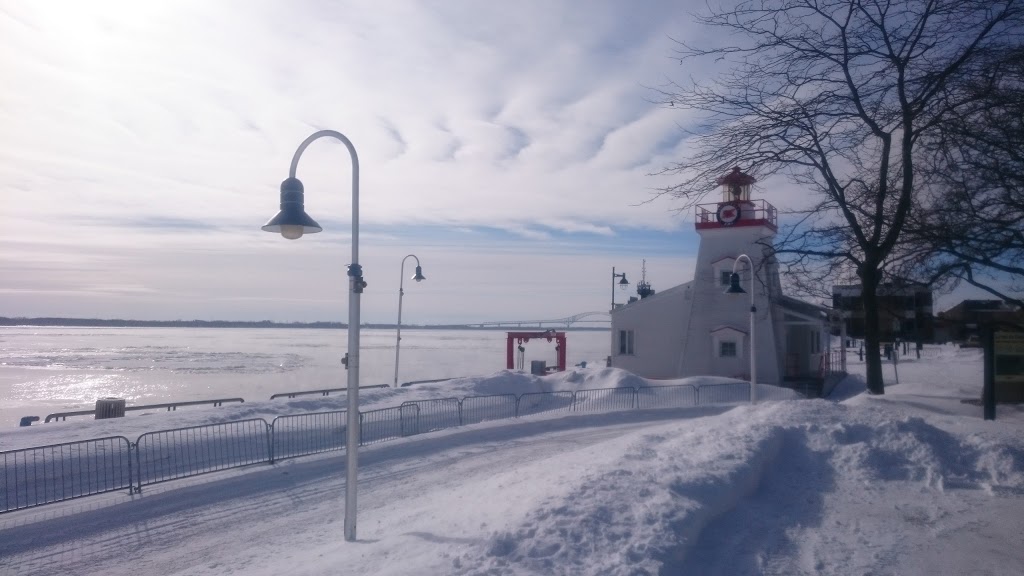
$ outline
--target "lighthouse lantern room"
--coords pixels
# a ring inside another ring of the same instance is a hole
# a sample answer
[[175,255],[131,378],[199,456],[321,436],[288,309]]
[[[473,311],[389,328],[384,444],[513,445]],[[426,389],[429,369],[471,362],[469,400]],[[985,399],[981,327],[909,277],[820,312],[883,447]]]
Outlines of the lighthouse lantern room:
[[756,181],[754,177],[742,172],[739,167],[734,167],[730,173],[718,179],[722,195],[721,200],[713,204],[701,204],[696,206],[696,226],[697,230],[737,226],[767,226],[773,230],[777,230],[777,213],[775,207],[763,199],[759,200],[751,200],[751,188]]

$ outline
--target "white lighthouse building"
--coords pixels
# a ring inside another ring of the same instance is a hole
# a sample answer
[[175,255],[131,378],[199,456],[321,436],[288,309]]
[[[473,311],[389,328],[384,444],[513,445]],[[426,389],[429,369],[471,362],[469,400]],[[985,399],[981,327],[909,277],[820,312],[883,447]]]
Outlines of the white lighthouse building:
[[[701,238],[693,281],[617,306],[611,313],[612,331],[611,365],[648,378],[663,379],[699,375],[713,375],[750,379],[750,320],[751,290],[756,310],[754,323],[758,382],[771,384],[802,383],[823,379],[828,370],[827,323],[825,309],[782,294],[777,263],[769,250],[777,231],[777,211],[768,201],[751,199],[750,192],[755,179],[736,168],[718,181],[722,192],[720,202],[696,206],[696,229]],[[754,265],[753,276],[745,258],[737,267],[744,294],[726,294],[735,261],[744,253]]]

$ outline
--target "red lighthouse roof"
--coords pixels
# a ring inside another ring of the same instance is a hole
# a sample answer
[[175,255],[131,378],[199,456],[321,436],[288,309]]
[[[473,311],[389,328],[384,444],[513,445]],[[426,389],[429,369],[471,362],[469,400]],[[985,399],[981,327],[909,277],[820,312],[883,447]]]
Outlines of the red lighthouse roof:
[[733,168],[729,174],[718,179],[718,184],[728,186],[733,185],[744,186],[751,185],[756,182],[755,178],[741,171],[741,170],[738,166]]

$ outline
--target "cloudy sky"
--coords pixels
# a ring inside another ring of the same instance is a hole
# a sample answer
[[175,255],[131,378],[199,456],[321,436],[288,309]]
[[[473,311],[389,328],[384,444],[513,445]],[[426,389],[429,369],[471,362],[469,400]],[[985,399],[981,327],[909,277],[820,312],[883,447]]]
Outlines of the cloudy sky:
[[[178,0],[150,1],[0,0],[0,242],[0,315],[161,319],[344,320],[347,316],[345,266],[350,260],[351,163],[342,144],[326,139],[315,142],[302,157],[297,175],[305,182],[307,210],[326,231],[292,242],[258,229],[278,208],[278,188],[298,144],[317,129],[337,129],[353,141],[360,158],[360,261],[364,269],[363,321],[394,322],[402,258],[412,252],[420,258],[427,282],[407,283],[403,321],[413,323],[556,318],[610,307],[611,268],[626,272],[635,287],[644,258],[655,290],[690,280],[697,246],[691,214],[679,214],[669,200],[650,201],[652,191],[669,182],[652,174],[672,161],[684,145],[684,114],[654,105],[651,87],[703,73],[671,59],[675,39],[702,40],[685,2],[667,0],[482,2],[478,1]],[[783,209],[786,200],[763,188],[760,193]]]

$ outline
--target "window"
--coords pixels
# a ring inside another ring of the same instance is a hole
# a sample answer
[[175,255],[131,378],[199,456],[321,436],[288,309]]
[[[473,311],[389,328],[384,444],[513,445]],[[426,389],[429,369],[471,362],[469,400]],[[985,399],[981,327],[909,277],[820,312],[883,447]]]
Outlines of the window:
[[722,357],[735,358],[737,355],[737,347],[736,342],[732,341],[723,341],[719,343],[719,356]]
[[619,355],[635,355],[634,347],[635,335],[633,330],[619,330]]
[[722,270],[720,273],[720,284],[723,286],[729,286],[731,282],[731,276],[732,272],[728,270]]

